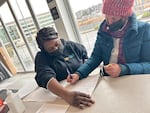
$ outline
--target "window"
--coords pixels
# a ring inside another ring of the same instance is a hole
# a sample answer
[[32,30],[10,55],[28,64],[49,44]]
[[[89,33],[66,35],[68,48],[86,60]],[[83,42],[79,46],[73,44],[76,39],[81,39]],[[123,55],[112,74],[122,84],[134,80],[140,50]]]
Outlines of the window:
[[[10,1],[6,1],[0,8],[0,14],[7,29],[7,31],[6,30],[3,25],[0,25],[0,33],[1,37],[0,37],[3,42],[6,49],[10,56],[13,63],[17,69],[17,72],[21,72],[34,71],[34,58],[38,50],[38,47],[35,39],[37,31],[37,26],[35,26],[35,18],[33,18],[33,16],[28,7],[27,1],[30,1],[31,8],[34,12],[36,17],[37,17],[38,25],[39,23],[40,28],[47,26],[54,26],[54,23],[50,14],[50,12],[47,4],[46,1],[42,0],[32,0],[8,0]],[[8,30],[9,35],[9,37],[7,33],[7,32]],[[14,12],[11,12],[11,8],[12,10]]]
[[[81,37],[81,39],[83,43],[87,49],[89,54],[91,54],[92,49],[93,49],[97,33],[99,25],[100,25],[104,18],[104,16],[101,11],[102,11],[102,1],[104,0],[94,0],[90,1],[84,0],[69,0],[71,8],[75,16],[75,17],[78,27]],[[139,20],[146,21],[150,23],[150,0],[135,0],[135,3],[134,10]]]
[[90,1],[84,0],[69,0],[70,2],[71,7],[76,19],[79,30],[81,37],[81,39],[83,43],[87,49],[88,50],[88,54],[91,54],[92,49],[93,49],[96,38],[96,36],[99,24],[100,24],[103,19],[103,16],[101,12],[102,4],[101,5],[102,1],[103,0],[94,0]]

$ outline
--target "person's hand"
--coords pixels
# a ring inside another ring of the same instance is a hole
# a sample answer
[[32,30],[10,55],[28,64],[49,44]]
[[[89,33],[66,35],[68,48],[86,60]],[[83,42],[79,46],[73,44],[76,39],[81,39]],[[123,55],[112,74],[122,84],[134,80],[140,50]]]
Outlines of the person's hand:
[[70,74],[72,75],[68,75],[67,78],[67,83],[68,81],[71,85],[72,84],[76,83],[79,79],[79,75],[77,74]]
[[76,107],[78,107],[82,109],[86,107],[90,107],[91,105],[95,103],[91,98],[90,95],[83,93],[75,91],[71,91],[73,92],[67,92],[69,93],[65,96],[64,100],[65,100],[70,104]]
[[118,77],[119,76],[121,71],[121,66],[120,68],[119,64],[112,63],[114,64],[109,64],[104,66],[104,69],[107,74],[113,77]]

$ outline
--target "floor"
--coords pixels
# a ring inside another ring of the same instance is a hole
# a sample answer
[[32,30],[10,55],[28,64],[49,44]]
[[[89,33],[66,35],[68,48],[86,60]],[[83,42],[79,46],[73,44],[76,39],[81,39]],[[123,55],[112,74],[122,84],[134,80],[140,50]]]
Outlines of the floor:
[[0,83],[0,89],[8,89],[6,88],[11,89],[15,89],[13,88],[17,89],[15,88],[20,89],[22,86],[23,88],[24,83],[26,83],[30,80],[32,79],[33,81],[35,74],[36,73],[20,73],[10,78],[6,79],[1,82]]

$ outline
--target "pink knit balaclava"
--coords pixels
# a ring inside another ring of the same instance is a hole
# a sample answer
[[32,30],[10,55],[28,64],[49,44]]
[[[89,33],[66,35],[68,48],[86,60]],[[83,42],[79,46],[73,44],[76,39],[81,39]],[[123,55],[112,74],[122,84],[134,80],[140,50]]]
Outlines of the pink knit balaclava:
[[134,3],[134,0],[103,0],[103,9],[102,10],[103,14],[114,16],[131,16],[133,12],[132,8]]

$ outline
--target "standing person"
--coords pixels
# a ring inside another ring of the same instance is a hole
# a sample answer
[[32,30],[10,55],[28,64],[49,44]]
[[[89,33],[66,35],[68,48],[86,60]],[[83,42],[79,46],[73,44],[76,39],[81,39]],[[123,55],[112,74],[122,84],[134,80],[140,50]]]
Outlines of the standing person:
[[91,106],[94,102],[89,95],[84,93],[73,91],[68,91],[67,89],[60,85],[58,81],[63,80],[67,78],[67,75],[69,75],[72,73],[74,73],[81,64],[84,63],[84,60],[87,59],[87,52],[84,46],[80,44],[69,41],[66,41],[58,37],[58,33],[51,27],[47,27],[42,29],[37,33],[36,41],[41,51],[38,52],[35,59],[35,70],[36,74],[35,79],[37,83],[40,87],[42,87],[46,88],[55,94],[61,97],[65,100],[70,104],[80,108],[82,108],[86,106]]
[[144,74],[150,74],[150,51],[147,49],[150,48],[150,24],[145,22],[141,22],[136,19],[136,15],[134,14],[132,9],[134,2],[134,0],[103,0],[103,6],[102,11],[105,16],[105,19],[100,26],[98,31],[97,38],[93,51],[90,57],[85,64],[81,65],[81,67],[72,75],[74,79],[67,78],[67,82],[74,83],[78,80],[85,77],[97,67],[98,67],[101,62],[103,61],[105,66],[104,67],[104,71],[105,75],[108,75],[112,77],[118,77],[123,75]]

